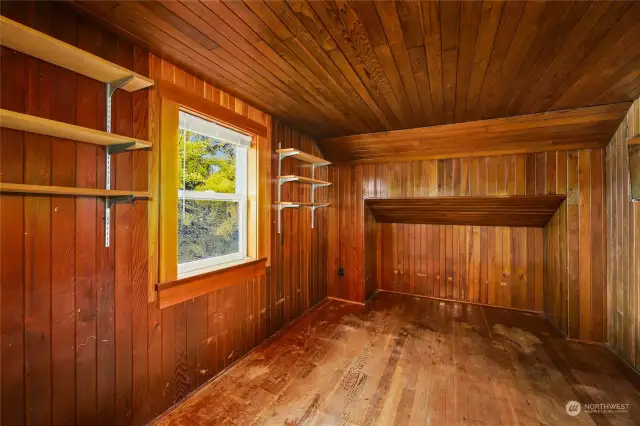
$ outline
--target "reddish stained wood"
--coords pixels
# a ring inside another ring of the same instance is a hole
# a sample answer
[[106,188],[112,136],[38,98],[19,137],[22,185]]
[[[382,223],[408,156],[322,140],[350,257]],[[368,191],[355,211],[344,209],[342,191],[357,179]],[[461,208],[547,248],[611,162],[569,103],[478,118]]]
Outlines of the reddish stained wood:
[[[25,278],[23,266],[24,252],[24,234],[13,230],[24,228],[24,197],[19,195],[3,194],[0,197],[0,328],[2,333],[0,367],[0,395],[2,407],[13,407],[9,410],[2,409],[0,418],[3,424],[24,424],[26,413],[24,327],[25,329]],[[26,59],[24,55],[2,47],[1,51],[2,57],[0,73],[2,87],[1,96],[1,107],[20,112],[25,111],[26,73]],[[2,171],[2,182],[23,183],[24,175],[24,133],[6,129],[0,129],[0,167]],[[3,7],[3,14],[10,12]]]

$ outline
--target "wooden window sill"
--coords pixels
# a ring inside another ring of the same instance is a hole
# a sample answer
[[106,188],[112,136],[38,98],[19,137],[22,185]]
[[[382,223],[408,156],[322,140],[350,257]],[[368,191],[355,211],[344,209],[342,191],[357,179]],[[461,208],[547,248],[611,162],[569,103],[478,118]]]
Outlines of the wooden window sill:
[[210,293],[218,289],[233,285],[243,280],[259,276],[264,274],[266,269],[266,258],[259,259],[249,259],[231,262],[220,265],[215,269],[201,274],[157,285],[159,305],[161,309],[167,307]]

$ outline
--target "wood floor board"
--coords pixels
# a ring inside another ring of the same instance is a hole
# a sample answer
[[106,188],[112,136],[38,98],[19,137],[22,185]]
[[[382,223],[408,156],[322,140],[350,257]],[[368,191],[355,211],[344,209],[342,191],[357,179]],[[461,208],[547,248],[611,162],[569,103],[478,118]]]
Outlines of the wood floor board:
[[[154,423],[159,426],[226,424],[346,424],[350,425],[391,424],[637,424],[640,419],[640,390],[637,379],[611,352],[600,346],[568,341],[542,316],[531,313],[382,292],[375,295],[364,307],[332,299],[310,311],[290,327],[259,347],[231,368]],[[630,413],[598,414],[582,412],[574,417],[567,415],[565,405],[572,400],[588,403],[617,402],[630,405]]]

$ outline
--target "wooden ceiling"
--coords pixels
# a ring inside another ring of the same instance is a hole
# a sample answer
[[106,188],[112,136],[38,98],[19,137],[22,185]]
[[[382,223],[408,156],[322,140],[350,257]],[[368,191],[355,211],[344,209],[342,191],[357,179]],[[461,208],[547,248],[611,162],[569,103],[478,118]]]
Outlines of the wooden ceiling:
[[319,141],[319,146],[326,158],[334,162],[371,162],[484,156],[603,147],[607,145],[629,109],[631,102],[511,117],[386,132],[324,139]]
[[538,1],[521,2],[465,1],[422,2],[416,1],[323,1],[291,0],[189,1],[76,1],[77,5],[160,55],[316,137],[350,135],[461,122],[628,101],[640,96],[640,2]]
[[459,225],[492,226],[543,227],[553,215],[565,199],[565,195],[506,195],[504,196],[478,196],[450,197],[374,198],[365,199],[366,204],[377,221],[383,223],[440,224]]

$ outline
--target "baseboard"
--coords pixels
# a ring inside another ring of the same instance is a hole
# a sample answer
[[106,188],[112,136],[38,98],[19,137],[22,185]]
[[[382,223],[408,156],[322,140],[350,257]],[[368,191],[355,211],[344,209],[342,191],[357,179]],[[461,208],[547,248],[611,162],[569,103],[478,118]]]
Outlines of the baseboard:
[[409,293],[400,292],[382,289],[379,289],[378,292],[383,292],[395,294],[399,294],[416,297],[449,302],[467,304],[480,306],[494,308],[511,310],[544,316],[542,311],[538,311],[494,305],[476,302],[464,301],[437,297],[424,295],[420,295]]
[[327,297],[327,299],[332,300],[340,301],[341,302],[353,304],[363,306],[366,304],[364,303],[358,302],[350,300],[340,298],[332,297]]

